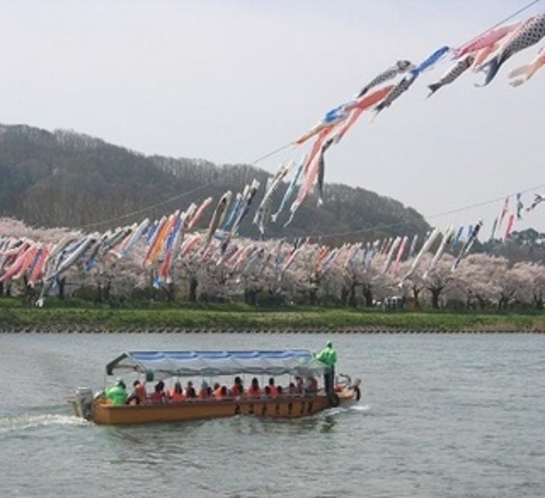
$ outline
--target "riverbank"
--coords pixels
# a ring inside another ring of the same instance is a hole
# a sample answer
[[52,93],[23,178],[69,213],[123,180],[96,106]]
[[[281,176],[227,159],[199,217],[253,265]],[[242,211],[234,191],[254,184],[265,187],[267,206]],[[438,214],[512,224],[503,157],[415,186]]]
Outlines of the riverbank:
[[0,332],[136,332],[315,332],[332,333],[427,332],[528,332],[545,333],[545,313],[479,312],[412,311],[406,310],[385,311],[338,308],[295,308],[275,310],[260,310],[242,305],[212,305],[204,307],[181,307],[112,308],[84,307],[68,303],[42,308],[24,308],[19,303],[3,302],[0,306]]

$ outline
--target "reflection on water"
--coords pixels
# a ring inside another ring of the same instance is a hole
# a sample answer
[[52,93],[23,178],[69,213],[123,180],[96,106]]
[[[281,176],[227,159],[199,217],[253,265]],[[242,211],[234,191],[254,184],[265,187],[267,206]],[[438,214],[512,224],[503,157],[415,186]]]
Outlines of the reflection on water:
[[320,428],[320,432],[322,433],[326,433],[331,432],[335,425],[335,417],[331,415],[325,417],[322,424]]

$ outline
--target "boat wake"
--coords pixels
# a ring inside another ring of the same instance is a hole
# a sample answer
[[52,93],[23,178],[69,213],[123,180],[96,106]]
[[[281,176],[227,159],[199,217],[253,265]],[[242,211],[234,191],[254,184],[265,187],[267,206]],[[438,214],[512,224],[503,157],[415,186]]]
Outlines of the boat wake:
[[45,427],[73,425],[87,425],[90,423],[74,416],[58,414],[34,414],[24,413],[26,414],[0,415],[0,434],[15,432]]
[[329,408],[331,409],[326,410],[325,414],[329,416],[333,416],[341,414],[353,413],[354,412],[361,413],[370,412],[370,405],[364,405],[354,404],[354,405],[343,407]]
[[347,411],[365,412],[369,412],[371,409],[369,405],[354,405],[347,408]]

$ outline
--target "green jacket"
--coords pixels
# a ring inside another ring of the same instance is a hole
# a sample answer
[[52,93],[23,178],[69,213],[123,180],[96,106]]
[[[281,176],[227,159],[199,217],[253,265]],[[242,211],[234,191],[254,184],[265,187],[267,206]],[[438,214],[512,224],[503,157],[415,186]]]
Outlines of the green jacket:
[[322,363],[330,368],[334,367],[337,360],[337,356],[336,352],[332,347],[328,346],[321,351],[320,351],[316,357]]
[[110,388],[106,391],[106,396],[111,400],[113,405],[124,405],[127,400],[127,394],[125,390],[120,386],[117,385]]

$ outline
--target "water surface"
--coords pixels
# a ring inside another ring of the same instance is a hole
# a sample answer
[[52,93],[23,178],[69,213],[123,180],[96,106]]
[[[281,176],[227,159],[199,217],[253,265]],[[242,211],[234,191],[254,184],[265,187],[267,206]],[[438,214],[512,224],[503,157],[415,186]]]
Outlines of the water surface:
[[[42,497],[108,497],[118,495],[170,497],[264,497],[414,497],[539,497],[545,495],[545,336],[528,334],[377,334],[373,335],[275,334],[44,334],[0,334],[0,473],[2,496]],[[339,356],[338,370],[363,378],[364,391],[361,403],[353,408],[329,410],[311,418],[290,421],[266,420],[250,417],[131,427],[101,427],[73,418],[65,401],[78,386],[103,387],[105,364],[120,352],[133,349],[214,349],[321,348],[331,338]]]

